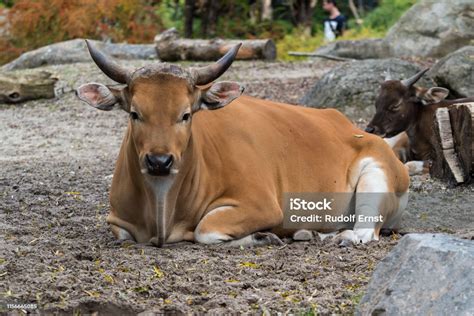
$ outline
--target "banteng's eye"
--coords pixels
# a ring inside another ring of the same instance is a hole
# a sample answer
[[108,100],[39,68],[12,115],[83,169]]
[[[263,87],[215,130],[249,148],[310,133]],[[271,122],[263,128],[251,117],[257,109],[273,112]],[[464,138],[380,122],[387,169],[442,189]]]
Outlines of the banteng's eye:
[[190,120],[191,116],[191,114],[189,113],[184,113],[181,119],[182,122],[186,122]]
[[402,102],[400,101],[396,103],[389,107],[390,110],[394,111],[398,111],[400,107]]
[[137,112],[132,112],[134,111],[130,112],[130,118],[133,120],[138,120],[139,118],[139,116]]

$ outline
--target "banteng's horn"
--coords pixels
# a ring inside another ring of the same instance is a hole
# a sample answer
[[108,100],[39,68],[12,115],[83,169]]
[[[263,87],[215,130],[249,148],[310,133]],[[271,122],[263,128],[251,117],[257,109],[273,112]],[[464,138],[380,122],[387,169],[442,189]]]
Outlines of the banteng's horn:
[[98,67],[110,78],[115,81],[119,83],[126,84],[131,76],[131,72],[125,68],[122,67],[103,53],[98,49],[89,41],[85,40],[89,51],[92,58]]
[[407,87],[410,87],[418,81],[429,69],[430,68],[425,68],[427,69],[422,70],[413,76],[407,79],[401,81],[402,84]]
[[236,56],[240,47],[241,47],[242,43],[239,43],[232,48],[222,57],[218,61],[211,65],[205,67],[197,68],[193,69],[195,76],[195,80],[197,85],[205,85],[213,81],[219,77],[230,67]]

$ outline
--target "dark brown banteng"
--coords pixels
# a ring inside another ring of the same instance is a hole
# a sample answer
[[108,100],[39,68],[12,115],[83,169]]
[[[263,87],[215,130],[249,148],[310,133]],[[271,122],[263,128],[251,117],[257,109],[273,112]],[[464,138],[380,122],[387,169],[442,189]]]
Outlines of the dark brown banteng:
[[400,133],[405,133],[408,137],[408,147],[403,150],[404,154],[399,156],[403,162],[411,162],[407,165],[410,169],[410,174],[419,173],[423,170],[426,170],[427,161],[431,159],[432,147],[431,141],[433,134],[433,120],[434,114],[439,107],[446,107],[452,104],[470,102],[474,101],[474,98],[469,98],[453,100],[445,100],[450,91],[442,87],[422,88],[413,85],[430,69],[424,69],[408,79],[402,80],[393,80],[388,76],[381,86],[380,93],[375,103],[376,113],[366,128],[366,132],[372,133],[387,139],[392,138],[389,142],[392,146],[396,145],[400,146],[400,142],[405,142],[406,136]]

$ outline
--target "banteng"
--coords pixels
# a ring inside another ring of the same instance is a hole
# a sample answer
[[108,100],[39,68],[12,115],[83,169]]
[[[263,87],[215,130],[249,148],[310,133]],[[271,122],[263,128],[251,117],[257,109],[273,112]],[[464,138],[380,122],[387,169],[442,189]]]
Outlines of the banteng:
[[[474,98],[469,98],[453,100],[445,100],[450,91],[441,87],[424,88],[413,86],[429,69],[424,69],[410,78],[403,80],[392,80],[389,75],[382,84],[380,92],[375,104],[376,112],[374,116],[366,128],[366,132],[372,133],[380,136],[384,138],[394,138],[388,141],[392,146],[397,146],[397,152],[401,160],[406,163],[412,174],[418,173],[426,169],[428,162],[431,158],[432,151],[433,121],[434,114],[438,108],[445,107],[457,103],[473,102]],[[400,146],[401,143],[406,144],[408,147]],[[406,140],[408,135],[408,143]]]
[[[355,242],[367,242],[378,238],[380,229],[397,222],[406,204],[409,179],[406,169],[381,138],[359,130],[342,114],[332,109],[320,110],[294,106],[242,96],[243,86],[236,82],[213,82],[230,67],[240,46],[235,46],[216,63],[206,67],[186,69],[174,64],[156,63],[134,70],[123,68],[88,43],[89,52],[97,65],[108,77],[123,85],[119,87],[93,83],[84,84],[77,89],[78,97],[93,107],[106,111],[116,107],[128,113],[130,117],[115,168],[110,195],[111,209],[107,219],[116,238],[144,243],[149,242],[157,246],[182,241],[193,241],[206,244],[223,243],[231,245],[257,245],[281,242],[280,238],[294,234],[297,230],[283,229],[283,197],[286,192],[345,192],[353,198],[356,193],[373,192],[383,193],[369,203],[362,199],[348,201],[347,207],[327,212],[331,215],[368,213],[382,215],[383,221],[369,225],[357,222],[351,228],[340,232],[339,238]],[[318,225],[315,230],[328,233],[340,230],[340,225],[335,222]]]

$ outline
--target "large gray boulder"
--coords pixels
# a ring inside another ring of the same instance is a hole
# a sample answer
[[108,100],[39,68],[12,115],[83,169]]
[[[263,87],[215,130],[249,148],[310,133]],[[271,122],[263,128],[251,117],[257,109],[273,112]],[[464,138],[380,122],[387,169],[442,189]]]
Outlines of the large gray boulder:
[[398,244],[377,266],[366,291],[357,309],[357,315],[474,315],[474,271],[473,267],[474,257],[474,241],[456,238],[448,235],[440,234],[410,234],[403,237]]
[[474,96],[474,46],[467,46],[448,55],[442,59],[430,70],[429,74],[438,85],[448,88],[453,96],[458,97],[467,97]]
[[[367,60],[344,63],[336,67],[324,75],[298,103],[309,107],[322,108],[335,108],[340,110],[350,117],[354,119],[361,117],[369,117],[373,115],[375,111],[375,101],[379,93],[381,83],[383,82],[385,73],[389,69],[393,79],[404,79],[413,75],[421,70],[417,65],[400,59],[373,59]],[[432,82],[428,79],[422,78],[418,84],[427,87],[432,86]]]
[[390,46],[391,55],[398,57],[409,56],[442,57],[464,46],[469,45],[474,38],[474,0],[422,0],[409,9],[389,31],[386,37],[386,40]]
[[[1,70],[6,71],[21,69],[34,68],[47,65],[65,64],[79,62],[89,62],[91,59],[83,39],[72,40],[61,42],[46,46],[40,48],[23,54],[18,58],[0,68]],[[157,59],[156,49],[154,44],[122,44],[106,43],[98,41],[91,41],[108,55],[120,59]]]

